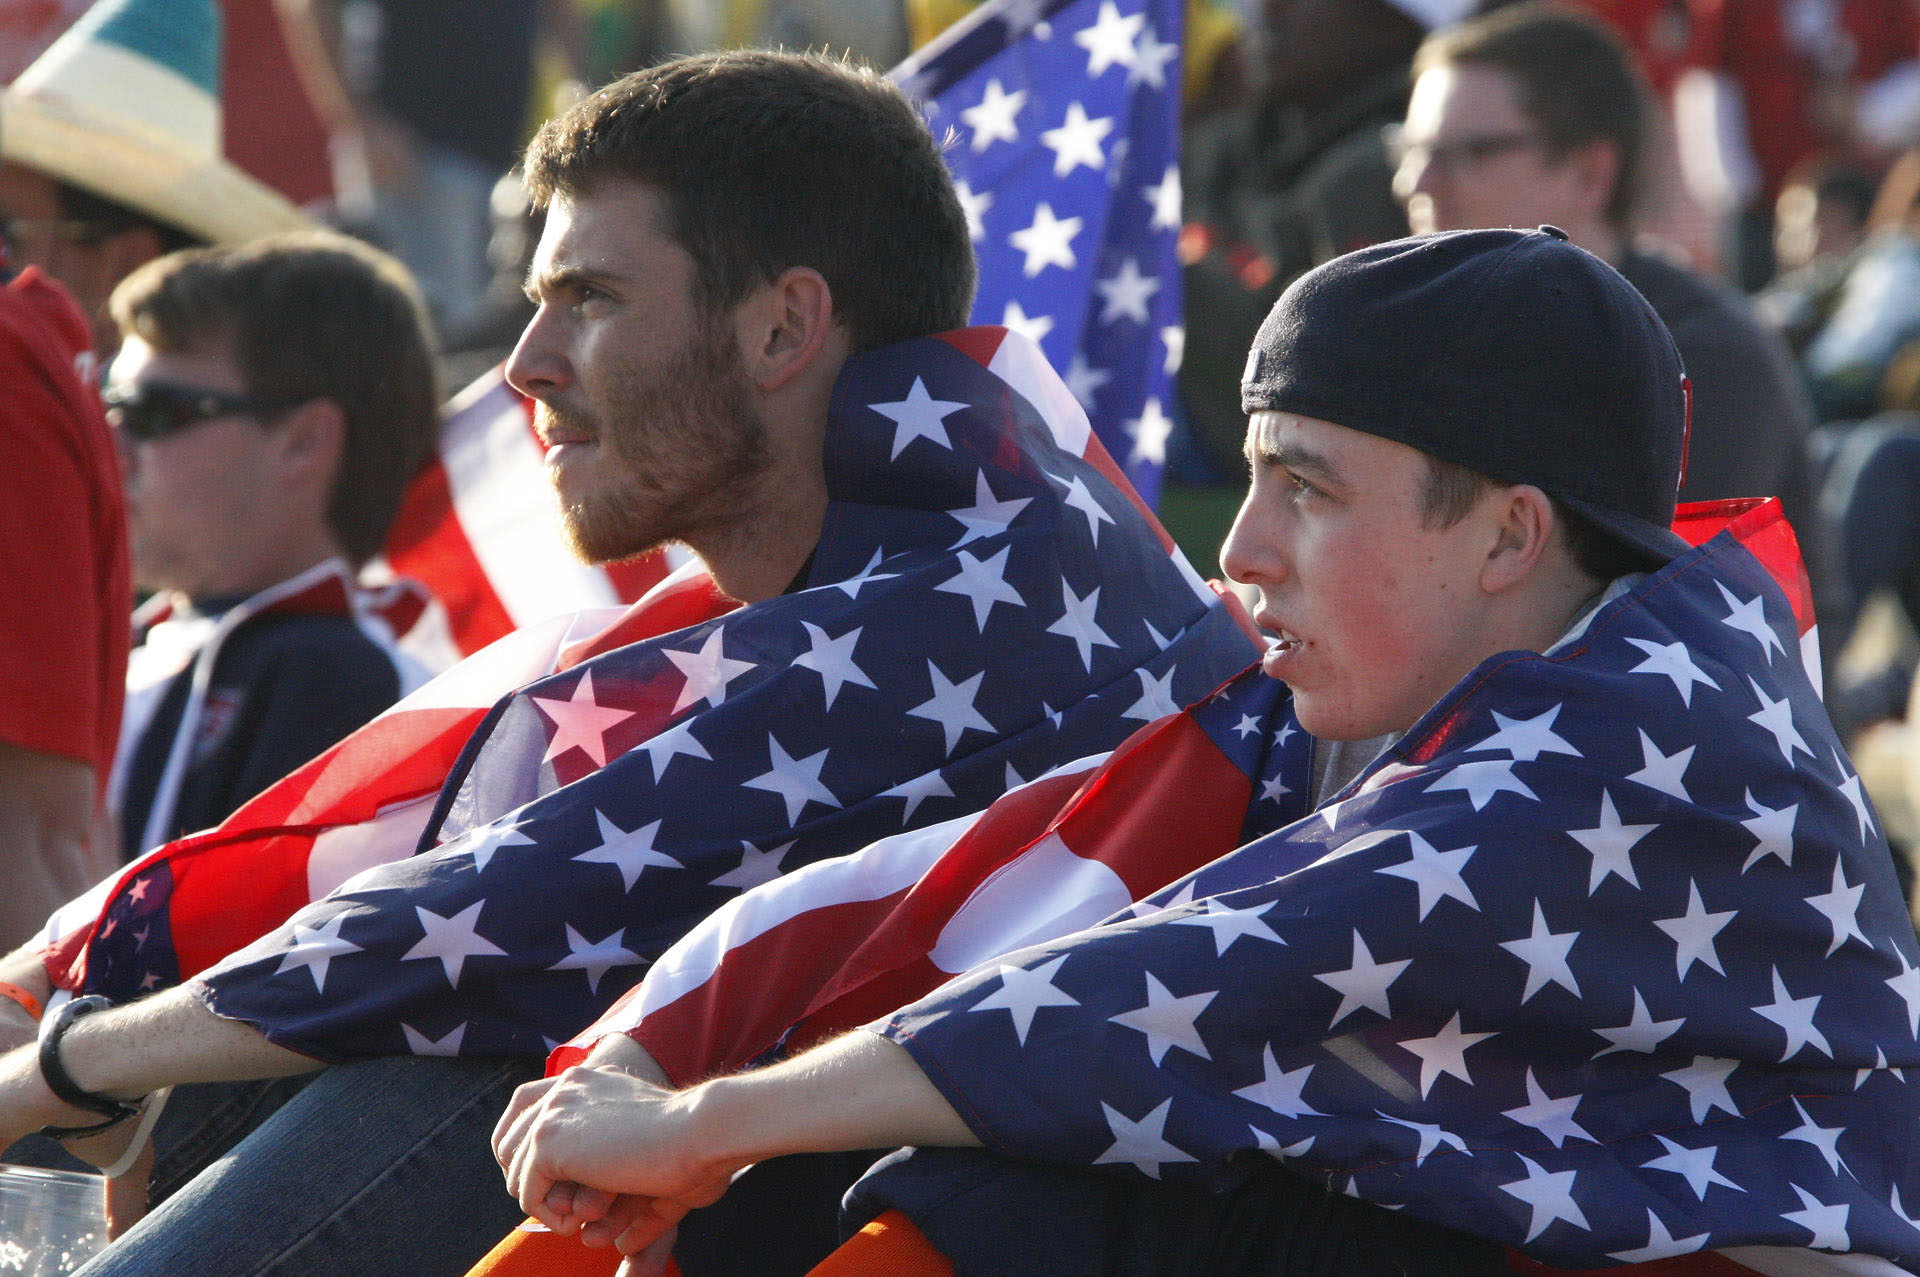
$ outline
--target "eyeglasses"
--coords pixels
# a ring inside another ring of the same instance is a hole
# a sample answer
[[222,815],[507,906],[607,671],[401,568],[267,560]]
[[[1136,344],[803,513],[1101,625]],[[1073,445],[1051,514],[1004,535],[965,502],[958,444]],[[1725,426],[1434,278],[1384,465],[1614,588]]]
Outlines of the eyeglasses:
[[111,423],[129,438],[143,443],[162,439],[207,420],[230,415],[272,416],[298,406],[304,399],[254,395],[163,383],[111,386],[101,395]]
[[1390,157],[1396,169],[1416,156],[1429,166],[1446,169],[1478,165],[1525,147],[1541,144],[1544,139],[1537,131],[1526,131],[1470,135],[1444,140],[1415,140],[1407,137],[1402,126],[1389,124],[1382,133]]

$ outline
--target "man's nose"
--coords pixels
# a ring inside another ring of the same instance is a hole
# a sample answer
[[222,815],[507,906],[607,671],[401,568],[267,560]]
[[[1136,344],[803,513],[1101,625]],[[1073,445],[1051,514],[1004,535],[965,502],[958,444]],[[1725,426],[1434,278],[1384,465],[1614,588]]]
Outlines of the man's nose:
[[514,389],[531,398],[542,399],[562,388],[571,381],[571,370],[555,331],[555,323],[547,307],[541,306],[523,331],[505,365],[505,378]]

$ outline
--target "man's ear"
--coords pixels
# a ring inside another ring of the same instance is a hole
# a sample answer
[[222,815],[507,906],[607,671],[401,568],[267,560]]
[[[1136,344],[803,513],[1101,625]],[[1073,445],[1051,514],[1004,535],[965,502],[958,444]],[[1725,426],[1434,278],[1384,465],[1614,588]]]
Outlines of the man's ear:
[[756,386],[764,392],[778,391],[814,363],[830,339],[836,320],[831,289],[822,275],[811,267],[792,267],[742,302],[735,315],[745,369]]
[[323,494],[330,494],[342,460],[346,442],[346,425],[342,408],[331,398],[317,397],[308,400],[285,412],[271,427],[279,444],[278,454],[283,483],[291,489],[312,488]]
[[1494,523],[1494,539],[1482,569],[1481,586],[1489,594],[1501,593],[1525,581],[1534,571],[1553,540],[1558,523],[1552,503],[1542,490],[1532,485],[1521,484],[1500,489],[1492,499],[1495,503],[1490,515]]

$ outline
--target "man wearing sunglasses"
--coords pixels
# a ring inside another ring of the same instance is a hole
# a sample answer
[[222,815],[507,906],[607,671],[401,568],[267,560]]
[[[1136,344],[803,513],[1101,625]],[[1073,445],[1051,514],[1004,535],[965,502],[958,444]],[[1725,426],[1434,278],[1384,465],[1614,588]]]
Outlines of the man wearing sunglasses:
[[1695,387],[1690,447],[1680,497],[1684,501],[1760,495],[1779,495],[1818,576],[1820,551],[1804,454],[1808,412],[1783,345],[1751,317],[1742,298],[1664,257],[1635,246],[1633,231],[1649,137],[1646,91],[1628,53],[1607,28],[1567,11],[1530,3],[1436,32],[1420,48],[1414,62],[1414,88],[1404,124],[1389,139],[1397,164],[1393,185],[1415,232],[1553,224],[1617,269],[1645,296],[1672,334]]
[[194,250],[160,259],[132,274],[113,294],[112,312],[124,338],[102,395],[123,457],[135,582],[154,595],[137,614],[126,719],[113,788],[126,856],[220,821],[247,799],[379,712],[420,681],[423,672],[397,652],[379,601],[353,585],[357,570],[379,550],[409,479],[432,450],[437,392],[425,321],[410,282],[396,263],[343,238],[311,234],[265,240],[247,248]]

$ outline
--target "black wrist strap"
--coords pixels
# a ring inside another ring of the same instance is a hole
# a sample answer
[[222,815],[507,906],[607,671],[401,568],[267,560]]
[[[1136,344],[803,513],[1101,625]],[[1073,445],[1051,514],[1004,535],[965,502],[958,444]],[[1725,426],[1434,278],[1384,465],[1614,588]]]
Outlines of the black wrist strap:
[[70,1025],[82,1016],[110,1007],[112,1003],[105,996],[91,995],[68,1000],[45,1022],[38,1040],[38,1061],[40,1072],[49,1089],[66,1104],[102,1115],[106,1120],[95,1124],[75,1127],[49,1126],[42,1128],[42,1134],[55,1139],[103,1130],[139,1113],[141,1105],[84,1091],[67,1073],[59,1058],[59,1045]]

